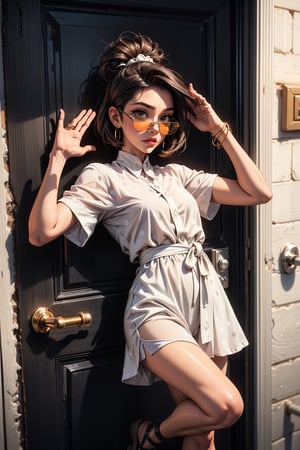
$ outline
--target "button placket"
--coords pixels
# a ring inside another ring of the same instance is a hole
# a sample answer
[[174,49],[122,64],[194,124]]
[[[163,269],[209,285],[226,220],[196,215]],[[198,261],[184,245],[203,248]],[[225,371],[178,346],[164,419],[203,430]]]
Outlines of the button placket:
[[175,203],[172,198],[172,196],[169,191],[164,191],[156,180],[153,180],[151,183],[149,180],[149,185],[158,193],[165,199],[169,207],[170,212],[173,222],[174,223],[177,235],[178,235],[184,231],[182,220],[181,220],[179,212]]
[[176,205],[171,196],[166,197],[164,196],[170,208],[171,215],[172,217],[176,228],[177,234],[178,235],[184,231],[183,228],[183,224],[178,210]]

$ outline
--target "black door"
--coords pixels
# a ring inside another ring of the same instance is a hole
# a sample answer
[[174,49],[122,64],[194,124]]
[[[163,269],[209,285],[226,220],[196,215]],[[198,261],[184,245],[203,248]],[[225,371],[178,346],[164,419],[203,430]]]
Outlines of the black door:
[[[211,101],[224,120],[229,121],[236,133],[240,130],[244,111],[239,100],[247,78],[243,70],[248,64],[246,48],[250,38],[245,32],[248,22],[241,1],[226,0],[148,1],[71,1],[10,0],[5,3],[5,69],[11,182],[17,206],[15,234],[16,240],[16,264],[24,382],[25,445],[28,450],[80,450],[106,448],[113,450],[126,450],[130,422],[137,417],[163,417],[173,407],[168,393],[160,383],[144,388],[123,385],[120,381],[124,346],[122,319],[128,289],[136,269],[100,225],[85,248],[78,248],[62,238],[42,248],[34,248],[28,244],[27,222],[30,209],[45,169],[58,109],[63,106],[69,119],[79,110],[78,98],[82,98],[83,83],[96,65],[105,44],[116,38],[121,31],[130,30],[147,34],[159,42],[168,54],[173,66]],[[230,263],[228,294],[243,326],[248,330],[251,325],[245,283],[245,274],[238,263],[244,261],[246,230],[243,209],[225,207],[211,224],[205,224],[208,248],[229,248]],[[222,153],[211,146],[209,136],[191,131],[187,151],[179,158],[189,166],[231,176],[232,168]],[[92,325],[87,328],[68,327],[48,333],[36,333],[31,326],[31,315],[37,307],[50,308],[54,316],[73,317],[79,311],[91,313]],[[251,449],[250,406],[238,424],[220,437],[218,449]],[[248,392],[249,378],[246,368],[248,359],[247,351],[231,359],[230,373],[243,392]],[[62,182],[62,189],[67,186],[93,154],[80,161],[71,161],[66,168]],[[98,145],[97,159],[104,161],[112,157]],[[167,448],[180,449],[180,442],[176,441]],[[90,101],[86,94],[83,101]]]

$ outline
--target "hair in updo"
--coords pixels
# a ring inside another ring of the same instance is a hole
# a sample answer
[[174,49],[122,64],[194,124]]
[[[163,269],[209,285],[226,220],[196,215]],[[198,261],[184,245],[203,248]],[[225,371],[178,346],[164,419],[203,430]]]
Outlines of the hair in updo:
[[[185,130],[187,125],[187,112],[191,109],[190,105],[193,100],[189,94],[183,78],[176,72],[168,67],[168,62],[163,51],[156,42],[152,41],[149,37],[131,32],[121,33],[118,39],[109,44],[106,48],[101,58],[98,72],[105,91],[100,104],[96,119],[95,127],[104,142],[118,148],[122,147],[122,139],[116,139],[115,126],[111,123],[108,113],[110,107],[114,106],[122,111],[129,100],[131,100],[137,91],[150,87],[158,87],[167,90],[171,94],[174,104],[174,117],[181,124],[175,134],[166,136],[164,142],[164,148],[160,151],[160,156],[169,156],[185,148],[186,138]],[[153,58],[153,62],[147,61],[141,61],[127,64],[130,59],[135,58],[140,54]]]

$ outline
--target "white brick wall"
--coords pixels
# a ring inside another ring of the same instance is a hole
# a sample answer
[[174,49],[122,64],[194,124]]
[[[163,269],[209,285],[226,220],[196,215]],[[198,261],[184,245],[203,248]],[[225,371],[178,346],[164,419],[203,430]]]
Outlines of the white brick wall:
[[278,140],[273,142],[272,149],[272,178],[273,182],[277,182],[290,181],[291,179],[292,150],[292,143],[288,140],[282,141]]
[[294,132],[281,132],[281,100],[282,84],[287,83],[300,83],[300,0],[274,0],[274,65],[273,69],[274,87],[274,115],[273,120],[272,171],[273,188],[272,217],[273,222],[272,231],[273,270],[272,281],[272,311],[273,319],[272,342],[272,396],[273,400],[272,425],[272,450],[282,450],[288,447],[291,450],[299,450],[300,424],[300,419],[286,414],[285,402],[288,398],[296,404],[300,404],[300,268],[293,274],[289,275],[282,273],[280,257],[281,252],[286,243],[291,242],[295,243],[300,250],[300,131]]
[[[274,6],[283,9],[287,9],[291,11],[296,11],[300,12],[300,1],[298,0],[274,0]],[[266,0],[262,0],[264,1]]]
[[276,8],[274,18],[274,48],[275,52],[286,54],[291,53],[292,49],[293,35],[293,31],[292,27],[293,21],[293,15],[290,11],[283,9]]
[[300,181],[300,139],[297,141],[292,142],[292,179],[296,181]]
[[300,13],[296,12],[294,14],[293,33],[293,41],[292,39],[293,53],[296,55],[300,55]]

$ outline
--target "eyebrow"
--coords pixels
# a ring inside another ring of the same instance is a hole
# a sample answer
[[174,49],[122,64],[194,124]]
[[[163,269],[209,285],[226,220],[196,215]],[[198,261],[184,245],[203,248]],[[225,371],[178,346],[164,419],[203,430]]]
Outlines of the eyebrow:
[[[143,106],[149,109],[150,109],[154,110],[155,108],[155,107],[146,103],[142,102],[136,102],[130,105],[131,107],[136,106]],[[164,112],[169,111],[174,111],[174,107],[169,107],[165,109]]]

